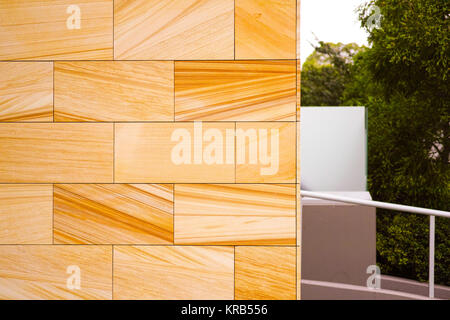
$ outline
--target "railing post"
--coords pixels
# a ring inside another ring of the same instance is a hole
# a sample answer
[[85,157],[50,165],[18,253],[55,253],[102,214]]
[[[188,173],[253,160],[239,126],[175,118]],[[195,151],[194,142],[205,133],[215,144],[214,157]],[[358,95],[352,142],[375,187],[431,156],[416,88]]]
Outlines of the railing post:
[[434,298],[434,272],[435,244],[435,216],[431,215],[430,214],[430,218],[429,239],[429,298]]

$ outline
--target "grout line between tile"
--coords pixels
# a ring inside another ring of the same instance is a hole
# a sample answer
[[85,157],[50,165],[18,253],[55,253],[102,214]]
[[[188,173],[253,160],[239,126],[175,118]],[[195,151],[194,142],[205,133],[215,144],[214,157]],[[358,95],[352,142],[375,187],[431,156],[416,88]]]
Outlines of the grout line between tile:
[[112,37],[113,53],[112,60],[115,61],[115,40],[114,42],[115,36],[115,16],[115,0],[113,0],[112,11]]
[[52,65],[52,82],[53,80],[52,91],[53,109],[52,114],[53,112],[52,118],[52,122],[55,122],[55,75],[55,63],[53,60]]
[[176,205],[175,196],[175,184],[172,184],[173,188],[173,204],[172,208],[173,214],[173,227],[172,240],[172,244],[175,245],[175,203]]
[[296,184],[298,181],[297,177],[298,167],[298,140],[297,142],[298,136],[298,126],[296,121],[295,123],[295,167],[295,180]]
[[26,243],[28,244],[20,243],[1,243],[0,246],[140,246],[153,247],[151,246],[160,247],[212,247],[210,246],[219,247],[237,247],[235,246],[244,247],[274,247],[293,248],[297,246],[292,244],[288,245],[284,245],[276,244],[272,245],[266,244],[218,244],[214,243],[208,244],[177,244],[163,243],[157,244],[123,243],[102,243],[98,244],[88,243],[83,244],[77,243],[66,243],[44,244],[34,244]]
[[135,182],[131,181],[123,182],[67,182],[1,182],[0,180],[0,184],[15,185],[24,185],[28,184],[35,185],[63,184],[103,184],[107,185],[114,184],[184,184],[207,185],[213,184],[228,185],[240,184],[247,185],[295,185],[298,183],[292,182],[237,182],[239,183],[231,182],[190,182],[186,181],[182,182],[153,182],[149,181],[143,182]]
[[51,123],[70,124],[103,124],[120,123],[131,124],[135,123],[140,124],[150,123],[159,124],[167,124],[182,123],[186,124],[198,122],[200,121],[204,123],[234,123],[232,122],[239,123],[292,123],[299,122],[294,120],[290,121],[284,120],[272,120],[256,121],[246,120],[244,121],[228,120],[219,121],[215,120],[191,120],[187,121],[183,120],[181,121],[0,121],[0,124],[5,123],[7,124],[10,123],[24,124],[22,123],[31,124],[47,124]]
[[175,96],[176,93],[175,88],[175,61],[173,61],[173,122],[176,122],[176,110],[175,105],[176,101]]
[[234,143],[234,151],[235,149],[234,156],[234,168],[235,166],[234,175],[234,183],[237,183],[237,166],[236,162],[237,158],[237,142],[236,138],[237,132],[237,122],[235,122],[235,126]]
[[113,164],[112,173],[113,183],[115,183],[115,123],[113,123]]
[[0,60],[0,62],[50,62],[102,62],[121,61],[125,62],[129,61],[133,61],[137,62],[142,61],[175,61],[194,62],[217,61],[215,62],[228,61],[294,61],[297,59],[287,58],[271,58],[251,59],[247,58],[241,59],[222,59],[218,58],[212,59],[175,59],[170,59],[84,59],[86,60],[81,59],[77,60],[71,59],[59,59],[49,60],[51,59],[43,60],[25,60],[27,59],[19,60]]
[[234,56],[233,60],[236,60],[236,0],[234,0],[233,20],[233,34],[234,40],[233,44]]

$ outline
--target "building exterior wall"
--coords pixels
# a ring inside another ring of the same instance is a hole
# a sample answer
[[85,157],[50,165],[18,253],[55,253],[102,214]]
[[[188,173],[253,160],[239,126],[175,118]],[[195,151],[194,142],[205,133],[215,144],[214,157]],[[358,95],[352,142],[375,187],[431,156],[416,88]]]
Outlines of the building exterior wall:
[[[0,299],[297,299],[300,293],[299,255],[301,250],[299,215],[299,146],[297,141],[300,124],[299,0],[128,0],[62,1],[0,1],[0,218]],[[238,133],[244,131],[251,135],[241,141]],[[267,147],[265,157],[260,142]],[[254,279],[252,272],[264,275]],[[247,157],[239,163],[241,152]]]

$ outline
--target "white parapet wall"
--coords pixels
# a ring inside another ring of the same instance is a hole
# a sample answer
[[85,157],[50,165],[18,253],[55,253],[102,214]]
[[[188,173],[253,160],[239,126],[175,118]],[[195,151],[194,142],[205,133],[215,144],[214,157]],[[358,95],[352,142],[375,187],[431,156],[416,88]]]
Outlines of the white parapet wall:
[[301,169],[302,189],[314,191],[366,191],[367,171],[367,134],[366,107],[302,107],[301,112],[301,146]]

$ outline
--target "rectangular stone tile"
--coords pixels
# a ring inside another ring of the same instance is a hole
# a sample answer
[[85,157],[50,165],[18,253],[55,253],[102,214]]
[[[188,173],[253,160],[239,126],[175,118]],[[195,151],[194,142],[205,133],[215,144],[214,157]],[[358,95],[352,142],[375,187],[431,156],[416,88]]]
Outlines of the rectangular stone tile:
[[112,182],[113,176],[113,124],[53,123],[1,123],[0,128],[0,182],[17,183],[44,183],[61,182],[72,183],[76,182],[93,183],[97,182],[101,183]]
[[21,184],[0,184],[0,244],[52,244],[52,222],[53,218],[52,199],[52,185],[43,185],[33,184],[29,185]]
[[296,59],[296,0],[235,0],[235,33],[236,59]]
[[[181,183],[185,182],[224,183],[234,182],[234,123],[116,123],[115,128],[115,182],[126,183]],[[205,137],[210,141],[205,141]]]
[[257,122],[241,123],[237,122],[236,127],[236,183],[295,183],[296,171],[296,122]]
[[0,121],[4,122],[9,121],[53,121],[53,64],[50,62],[0,62],[0,73],[3,77],[0,81]]
[[209,245],[216,244],[221,245],[225,244],[232,245],[244,244],[261,245],[276,245],[295,244],[296,233],[295,192],[295,185],[231,184],[218,185],[200,184],[177,184],[175,188],[175,244],[200,244]]
[[296,247],[236,247],[235,255],[235,299],[240,300],[296,300]]
[[198,59],[234,59],[234,0],[137,0],[133,1],[123,0],[116,0],[114,22],[115,59],[157,59],[161,60]]
[[229,300],[233,299],[234,271],[234,251],[233,247],[184,246],[180,247],[174,246],[114,246],[114,299],[188,300],[197,300],[201,299],[214,300],[224,299]]
[[0,247],[0,299],[34,300],[41,299],[48,300],[111,299],[112,293],[112,246],[75,246],[27,245],[5,245]]
[[55,62],[55,121],[172,121],[174,109],[173,68],[173,62],[165,61],[74,61],[70,62]]
[[286,120],[295,121],[295,60],[289,61],[274,61],[175,61],[175,117],[176,121],[190,120],[215,121],[219,120],[242,121],[273,121]]
[[54,231],[55,243],[78,244],[173,244],[173,185],[165,185],[137,184],[132,185],[122,184],[56,184],[54,191]]
[[[0,60],[56,60],[79,59],[87,60],[100,59],[113,59],[113,0],[79,0],[75,1],[67,0],[54,1],[48,0],[37,1],[17,0],[13,1],[1,0],[0,5],[0,47]],[[80,21],[79,28],[76,20]]]

